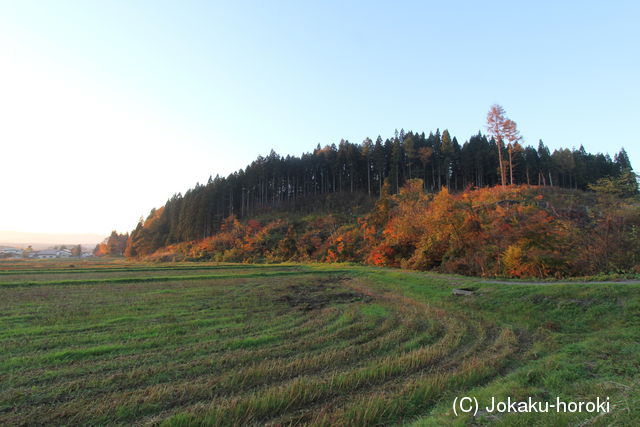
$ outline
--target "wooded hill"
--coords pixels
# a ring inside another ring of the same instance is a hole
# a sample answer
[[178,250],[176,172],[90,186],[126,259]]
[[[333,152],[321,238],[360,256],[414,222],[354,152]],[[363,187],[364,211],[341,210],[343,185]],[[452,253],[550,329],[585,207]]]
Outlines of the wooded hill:
[[[428,134],[399,131],[391,138],[365,139],[360,145],[343,140],[337,145],[328,145],[299,156],[281,156],[272,151],[268,156],[258,158],[247,167],[226,177],[218,176],[168,200],[164,206],[155,210],[130,233],[124,255],[131,257],[157,255],[240,261],[280,261],[284,260],[355,261],[387,265],[401,265],[413,268],[442,268],[444,261],[440,255],[431,260],[417,261],[413,253],[418,246],[416,242],[401,250],[402,254],[378,247],[393,234],[389,229],[407,208],[403,204],[407,190],[422,201],[411,215],[424,215],[447,198],[461,209],[476,209],[478,201],[490,196],[497,207],[526,205],[549,215],[546,221],[567,220],[563,227],[574,228],[577,233],[585,224],[571,222],[570,215],[595,220],[609,211],[590,189],[612,186],[618,189],[625,178],[632,187],[624,195],[637,193],[637,186],[627,154],[623,149],[612,158],[608,155],[587,153],[584,148],[549,150],[541,140],[537,148],[521,145],[515,140],[506,145],[499,139],[478,133],[462,144],[446,130]],[[529,244],[520,242],[517,250],[499,245],[491,255],[499,265],[494,268],[478,268],[478,260],[465,267],[445,269],[468,274],[555,275],[580,274],[584,268],[555,268],[538,266],[519,273],[513,268],[507,270],[502,258],[507,249],[514,260],[515,252],[530,251]],[[569,191],[572,206],[555,197],[558,206],[543,205],[556,191]],[[278,250],[268,242],[246,241],[245,233],[255,241],[258,234],[280,245]],[[348,255],[344,249],[349,239],[368,248],[356,248]],[[412,238],[418,240],[437,231],[426,226]],[[628,269],[634,266],[610,266],[587,269],[596,272],[612,269]],[[552,209],[583,211],[570,213],[566,219]],[[474,206],[466,207],[455,204],[460,197]],[[379,218],[381,209],[386,211],[387,218]],[[449,252],[446,261],[459,256]],[[484,244],[482,238],[473,244]],[[470,236],[458,236],[463,241]]]

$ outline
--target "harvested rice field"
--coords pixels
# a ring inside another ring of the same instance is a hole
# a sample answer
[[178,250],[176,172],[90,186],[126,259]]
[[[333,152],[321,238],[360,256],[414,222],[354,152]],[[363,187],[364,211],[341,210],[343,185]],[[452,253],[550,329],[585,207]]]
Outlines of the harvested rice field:
[[[633,284],[549,284],[542,286],[483,282],[469,278],[346,265],[139,264],[101,261],[72,264],[51,261],[0,263],[0,425],[112,425],[384,425],[391,424],[444,425],[494,424],[503,425],[630,425],[639,418],[640,286]],[[608,396],[612,407],[610,413],[500,413],[454,414],[451,406],[456,397],[473,396],[488,404],[492,398],[589,400]],[[474,291],[469,296],[454,296],[451,290],[463,287]]]

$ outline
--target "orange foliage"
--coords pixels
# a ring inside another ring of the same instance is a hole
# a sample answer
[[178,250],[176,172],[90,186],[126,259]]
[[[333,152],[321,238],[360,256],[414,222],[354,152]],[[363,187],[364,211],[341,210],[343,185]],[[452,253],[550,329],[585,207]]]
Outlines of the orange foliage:
[[519,277],[558,275],[567,275],[571,253],[571,233],[566,232],[570,227],[561,219],[553,216],[539,205],[543,194],[535,194],[530,187],[496,187],[451,195],[445,188],[428,201],[420,191],[418,183],[412,183],[394,197],[394,207],[381,239],[368,258],[368,262],[378,265],[401,266],[406,268],[425,269],[437,269],[444,272],[478,275],[505,275]]
[[[201,241],[183,243],[159,249],[158,256],[243,262],[315,261],[324,262],[364,262],[368,264],[484,276],[537,277],[580,275],[617,271],[640,271],[640,211],[632,204],[616,204],[597,200],[595,194],[527,186],[492,187],[450,194],[445,187],[435,195],[424,193],[422,180],[409,180],[396,195],[390,195],[386,184],[381,198],[369,215],[354,220],[330,215],[302,218],[296,221],[283,218],[262,222],[251,220],[242,222],[233,216],[226,218],[217,233]],[[146,220],[152,226],[158,212]]]

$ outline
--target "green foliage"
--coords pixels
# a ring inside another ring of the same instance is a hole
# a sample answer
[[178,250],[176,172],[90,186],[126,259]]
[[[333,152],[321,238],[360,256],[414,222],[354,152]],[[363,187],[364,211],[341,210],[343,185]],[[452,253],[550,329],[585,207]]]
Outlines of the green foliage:
[[[226,219],[232,216],[241,221],[274,215],[331,214],[364,215],[376,198],[384,198],[384,191],[395,195],[411,179],[421,176],[425,189],[432,193],[438,192],[445,185],[450,192],[459,192],[469,188],[486,188],[500,183],[498,142],[479,133],[472,136],[462,144],[446,130],[427,134],[400,130],[394,137],[385,139],[379,136],[374,143],[368,137],[359,145],[345,140],[316,149],[300,156],[280,156],[272,150],[267,157],[261,156],[245,168],[224,177],[210,177],[206,184],[198,183],[184,194],[175,194],[160,208],[152,210],[131,233],[124,253],[129,257],[145,257],[162,248],[180,243],[198,241],[220,233]],[[583,189],[605,177],[619,178],[630,165],[624,149],[612,159],[607,155],[587,153],[582,147],[578,150],[560,149],[552,152],[540,141],[537,150],[530,146],[522,147],[517,142],[518,137],[507,132],[503,135],[513,145],[509,151],[510,183]],[[239,254],[232,250],[228,255],[218,255],[218,259],[239,259]],[[507,169],[503,159],[502,174]],[[273,253],[273,260],[283,256]],[[104,249],[106,253],[122,253]],[[387,179],[390,187],[383,188]]]
[[634,173],[631,169],[624,169],[619,176],[609,177],[604,177],[597,180],[596,183],[589,185],[589,189],[604,194],[612,195],[617,197],[626,198],[637,196],[639,194],[638,183],[638,175]]

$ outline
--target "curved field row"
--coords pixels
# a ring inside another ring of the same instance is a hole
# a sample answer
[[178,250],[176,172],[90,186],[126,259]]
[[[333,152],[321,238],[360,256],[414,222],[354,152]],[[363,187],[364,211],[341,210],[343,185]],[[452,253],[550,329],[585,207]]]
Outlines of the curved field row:
[[[427,409],[442,388],[436,388],[433,384],[443,385],[457,381],[459,386],[476,384],[490,379],[517,349],[519,340],[511,329],[493,328],[414,303],[407,306],[405,301],[394,301],[393,297],[385,296],[378,299],[394,310],[392,314],[410,323],[418,317],[436,320],[445,332],[435,341],[404,352],[401,348],[392,354],[376,358],[362,358],[357,366],[344,369],[339,365],[321,375],[304,375],[287,382],[210,401],[204,400],[179,410],[166,423],[170,425],[194,424],[213,425],[241,425],[272,422],[278,424],[374,424],[397,421],[408,416],[414,416]],[[415,401],[417,395],[425,397],[425,389],[433,390],[434,394],[419,405],[407,405],[408,401]],[[161,417],[149,421],[158,421],[168,413],[164,413]],[[484,334],[488,329],[492,334]]]
[[[17,287],[24,287],[47,286],[55,285],[60,286],[73,286],[111,284],[132,283],[150,283],[180,281],[207,280],[220,279],[251,278],[291,275],[318,274],[323,271],[320,269],[313,270],[267,271],[252,271],[222,270],[222,273],[212,274],[170,275],[149,276],[144,274],[140,275],[127,275],[119,277],[81,278],[52,278],[49,280],[32,280],[10,281],[6,282],[0,281],[0,287],[10,288]],[[325,271],[336,274],[341,273],[347,273],[349,270],[340,270],[330,269]]]
[[303,270],[304,268],[299,265],[276,265],[244,264],[217,264],[213,265],[201,264],[193,265],[163,266],[135,266],[123,267],[85,268],[81,267],[77,268],[35,269],[0,269],[0,281],[5,282],[37,280],[43,276],[55,280],[86,278],[91,279],[95,275],[99,276],[120,277],[131,277],[149,275],[148,273],[163,273],[172,274],[172,272],[205,272],[213,270],[218,271],[222,270],[227,271],[276,270],[280,271],[293,270]]
[[0,421],[4,424],[98,424],[111,423],[184,425],[311,424],[326,425],[395,423],[427,412],[443,389],[460,388],[488,381],[507,365],[521,344],[513,330],[435,308],[393,293],[382,292],[363,279],[347,276],[340,270],[297,273],[275,270],[267,276],[158,282],[117,283],[64,286],[49,285],[0,288],[0,331],[0,344],[7,350],[0,364]]

